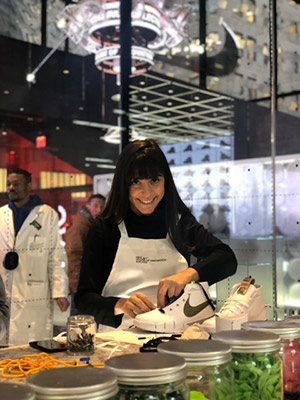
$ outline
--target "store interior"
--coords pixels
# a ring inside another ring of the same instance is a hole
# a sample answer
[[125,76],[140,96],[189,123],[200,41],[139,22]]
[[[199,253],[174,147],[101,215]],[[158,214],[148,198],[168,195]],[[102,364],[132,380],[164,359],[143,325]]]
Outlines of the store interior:
[[234,285],[250,275],[263,287],[268,317],[281,319],[288,315],[298,314],[300,309],[300,142],[299,138],[300,98],[300,1],[232,0],[148,0],[132,1],[131,8],[123,9],[119,1],[1,0],[0,8],[0,206],[7,204],[6,179],[9,170],[23,168],[32,172],[34,191],[60,213],[61,234],[65,233],[76,213],[92,193],[108,195],[118,155],[128,141],[138,138],[153,138],[161,145],[170,166],[180,195],[196,217],[206,228],[231,246],[238,258],[238,272],[211,289],[220,308]]

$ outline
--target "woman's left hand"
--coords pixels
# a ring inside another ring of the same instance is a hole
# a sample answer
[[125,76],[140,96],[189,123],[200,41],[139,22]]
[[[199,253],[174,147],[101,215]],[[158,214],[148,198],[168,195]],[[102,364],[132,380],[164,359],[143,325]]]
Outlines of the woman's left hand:
[[199,281],[199,274],[195,269],[191,268],[187,268],[187,269],[177,274],[161,279],[159,283],[157,297],[157,307],[162,308],[166,306],[167,302],[167,298],[178,297],[186,285],[192,281]]
[[69,302],[67,298],[61,297],[60,298],[56,298],[56,301],[59,308],[62,312],[65,312],[68,308],[70,303]]

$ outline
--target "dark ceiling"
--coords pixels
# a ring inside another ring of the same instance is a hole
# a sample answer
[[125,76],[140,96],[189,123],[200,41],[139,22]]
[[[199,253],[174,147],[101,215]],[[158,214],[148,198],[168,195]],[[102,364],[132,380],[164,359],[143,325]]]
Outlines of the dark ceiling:
[[[0,55],[1,59],[0,68],[0,125],[10,129],[34,142],[37,135],[44,134],[48,137],[48,151],[89,175],[112,172],[111,168],[99,170],[93,163],[86,167],[85,157],[99,157],[116,160],[119,150],[117,145],[109,144],[98,138],[103,136],[107,129],[96,128],[75,125],[72,121],[76,120],[117,125],[116,115],[111,111],[119,105],[111,100],[111,96],[118,92],[114,76],[107,75],[103,77],[101,72],[95,68],[93,56],[77,56],[57,50],[37,74],[36,84],[26,83],[26,74],[30,71],[29,58],[32,66],[38,65],[41,60],[49,53],[49,49],[39,46],[0,36]],[[66,69],[70,71],[66,76],[62,71]]]
[[[94,55],[81,55],[69,53],[67,45],[65,50],[57,50],[40,69],[37,74],[36,83],[32,84],[26,82],[26,75],[42,62],[52,49],[41,45],[27,43],[27,37],[19,40],[0,35],[0,128],[10,128],[20,135],[27,138],[34,143],[37,135],[44,134],[48,137],[48,151],[90,176],[101,173],[112,173],[112,169],[99,167],[99,162],[87,162],[86,157],[109,159],[114,165],[119,153],[119,146],[107,143],[101,139],[107,132],[107,127],[118,125],[117,114],[114,110],[119,108],[118,102],[112,100],[113,96],[119,93],[119,88],[116,84],[116,76],[102,73],[94,66]],[[131,95],[131,119],[136,128],[143,131],[149,124],[143,124],[147,117],[152,122],[150,133],[163,132],[165,127],[161,125],[161,117],[168,125],[168,130],[172,132],[174,119],[176,130],[184,140],[196,140],[197,134],[205,137],[206,131],[202,129],[205,124],[215,124],[218,116],[222,119],[223,115],[216,109],[209,109],[209,121],[199,108],[200,104],[182,96],[176,104],[176,109],[172,106],[168,106],[168,99],[160,100],[171,83],[165,72],[163,85],[157,90],[148,85],[142,91],[139,85],[140,77],[133,80],[133,91]],[[235,158],[244,158],[270,155],[269,135],[257,133],[270,132],[270,120],[269,109],[247,104],[241,101],[235,101],[234,118],[229,129],[235,132]],[[229,74],[235,67],[238,55],[231,39],[223,28],[225,42],[221,53],[207,59],[207,72],[212,75]],[[282,124],[283,128],[278,130],[279,154],[295,153],[299,149],[298,130],[298,119],[287,116],[283,118],[278,115],[278,124]],[[182,72],[186,67],[184,57],[178,56],[171,61],[173,67],[179,68]],[[198,71],[199,61],[198,57],[191,61],[190,68]],[[142,99],[147,96],[147,102],[151,103],[146,112]],[[156,55],[159,64],[167,60],[165,56]],[[216,65],[226,66],[229,70],[216,71]],[[22,24],[30,32],[25,15]],[[10,19],[6,24],[8,31],[13,29]],[[190,129],[191,125],[195,126],[195,121],[203,126],[197,125],[194,133]],[[6,11],[11,13],[10,2],[6,1]],[[191,91],[194,95],[199,88],[191,85]],[[21,6],[17,16],[20,20],[22,15]],[[73,123],[78,120],[83,121],[81,126]],[[55,9],[55,2],[48,2],[52,8]],[[207,102],[206,95],[202,96],[203,103]],[[251,109],[256,118],[249,117]],[[24,29],[19,28],[18,33],[24,33]],[[70,74],[64,74],[63,70],[69,70]],[[290,125],[289,132],[283,127]],[[182,81],[177,81],[177,86],[181,85]],[[181,108],[183,103],[185,108],[183,113]],[[255,137],[250,147],[251,139]],[[50,39],[57,39],[50,35]],[[159,121],[153,119],[159,117]]]

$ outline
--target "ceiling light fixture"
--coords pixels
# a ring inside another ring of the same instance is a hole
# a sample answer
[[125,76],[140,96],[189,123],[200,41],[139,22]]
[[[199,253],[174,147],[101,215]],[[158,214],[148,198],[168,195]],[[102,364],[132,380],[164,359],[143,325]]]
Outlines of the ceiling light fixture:
[[[57,25],[75,44],[79,45],[89,52],[95,54],[95,63],[97,67],[107,73],[120,74],[120,26],[121,22],[120,9],[120,1],[110,0],[83,0],[75,4],[68,4],[59,15]],[[188,38],[187,29],[190,15],[192,10],[190,6],[175,4],[171,7],[165,6],[166,0],[132,0],[132,48],[131,52],[132,60],[132,73],[136,74],[146,72],[154,63],[154,51],[164,47],[173,48],[183,41],[183,39]]]
[[[119,127],[115,127],[113,128],[109,128],[103,137],[100,137],[100,140],[104,140],[106,143],[115,144],[120,144],[121,140],[121,134],[120,136],[121,130],[121,128]],[[146,137],[141,135],[136,132],[138,131],[132,130],[130,135],[132,140],[138,140],[136,139],[142,140],[146,139],[144,138]]]
[[113,160],[112,159],[108,159],[93,157],[85,157],[85,161],[103,163],[113,163]]
[[26,81],[29,83],[35,83],[36,79],[36,75],[37,73],[40,69],[48,60],[55,52],[67,38],[67,35],[64,35],[64,36],[54,48],[47,54],[33,71],[28,73],[26,76]]
[[82,120],[74,120],[71,122],[75,125],[84,126],[95,128],[107,129],[112,128],[117,128],[123,130],[126,128],[120,128],[116,125],[105,124],[103,123],[93,122]]
[[101,164],[97,164],[96,167],[99,168],[111,169],[115,169],[116,167],[115,165]]

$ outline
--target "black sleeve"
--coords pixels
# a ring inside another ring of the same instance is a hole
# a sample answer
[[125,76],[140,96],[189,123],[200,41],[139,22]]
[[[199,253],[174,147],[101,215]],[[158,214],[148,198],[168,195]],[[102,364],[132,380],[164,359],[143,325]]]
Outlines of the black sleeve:
[[113,297],[107,297],[101,296],[102,290],[110,274],[119,243],[120,235],[119,230],[117,226],[113,226],[106,222],[97,218],[90,228],[85,242],[79,281],[78,291],[75,296],[75,303],[78,310],[81,313],[92,315],[95,317],[97,323],[115,327],[119,326],[122,320],[122,315],[114,316],[114,307],[119,298]]
[[231,248],[206,230],[203,225],[199,224],[193,216],[183,216],[180,221],[179,225],[182,230],[184,241],[191,249],[190,253],[197,258],[197,262],[190,266],[195,269],[196,269],[199,275],[200,281],[207,281],[211,285],[232,275],[236,272],[237,266],[237,260]]
[[9,316],[9,308],[8,303],[6,297],[5,289],[3,281],[1,275],[0,276],[0,342],[6,333],[8,328]]

